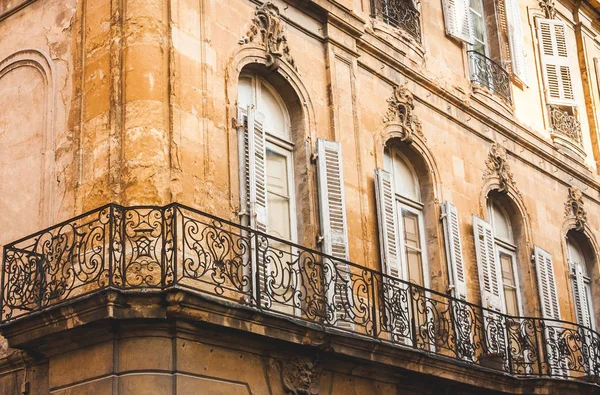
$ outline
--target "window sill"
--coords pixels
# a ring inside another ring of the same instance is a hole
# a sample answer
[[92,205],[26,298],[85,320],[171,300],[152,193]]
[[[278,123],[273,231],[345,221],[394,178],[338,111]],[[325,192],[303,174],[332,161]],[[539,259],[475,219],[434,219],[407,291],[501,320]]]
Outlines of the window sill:
[[507,112],[512,115],[514,111],[513,105],[502,97],[486,87],[485,87],[471,81],[472,92],[472,96],[478,99],[482,102],[489,106],[494,107],[499,106]]
[[587,155],[582,146],[575,142],[570,138],[560,133],[555,132],[553,129],[549,129],[550,135],[553,143],[558,149],[562,148],[565,150],[561,150],[564,154],[581,163],[584,163]]

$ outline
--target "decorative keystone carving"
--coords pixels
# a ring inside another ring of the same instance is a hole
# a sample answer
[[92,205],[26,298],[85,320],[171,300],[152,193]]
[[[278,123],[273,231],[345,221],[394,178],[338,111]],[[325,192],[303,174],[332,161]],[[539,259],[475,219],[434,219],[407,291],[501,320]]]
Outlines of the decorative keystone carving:
[[421,121],[418,118],[414,113],[414,96],[405,85],[399,85],[394,88],[393,95],[387,100],[388,104],[388,109],[384,118],[384,122],[393,122],[397,121],[401,124],[404,134],[400,141],[411,143],[415,134],[426,140],[423,134]]
[[498,143],[494,143],[491,147],[486,162],[486,170],[483,175],[483,179],[494,177],[498,177],[500,182],[499,192],[503,193],[507,193],[510,186],[516,186],[510,166],[507,161],[508,157],[506,149]]
[[320,362],[307,359],[297,359],[293,360],[282,360],[279,362],[283,387],[288,395],[313,395],[319,393],[319,383],[322,372],[322,366]]
[[280,65],[280,60],[284,60],[297,70],[295,63],[290,53],[284,26],[281,20],[279,10],[277,6],[270,2],[267,2],[262,5],[257,7],[254,18],[252,20],[251,25],[246,35],[239,40],[239,45],[255,42],[265,47],[267,62],[266,66],[271,70],[276,70]]
[[555,3],[554,0],[539,0],[538,2],[540,7],[544,14],[546,19],[554,19],[556,15]]
[[587,222],[587,215],[584,206],[583,193],[579,187],[575,186],[571,186],[569,189],[569,195],[567,200],[565,204],[565,218],[575,218],[575,230],[581,232],[583,231],[585,226]]

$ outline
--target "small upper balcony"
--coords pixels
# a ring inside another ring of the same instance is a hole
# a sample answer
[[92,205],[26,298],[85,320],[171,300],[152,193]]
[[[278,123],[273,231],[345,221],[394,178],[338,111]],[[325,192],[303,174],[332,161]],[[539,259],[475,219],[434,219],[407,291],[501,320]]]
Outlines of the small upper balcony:
[[420,45],[422,40],[420,13],[416,7],[413,0],[372,0],[372,12],[374,17],[384,22],[393,27],[401,30]]
[[72,315],[74,303],[108,292],[150,297],[173,289],[207,298],[230,309],[248,311],[259,317],[286,317],[297,325],[308,327],[318,331],[327,331],[405,350],[413,349],[451,363],[522,378],[556,378],[597,382],[600,377],[600,334],[589,328],[569,322],[529,317],[508,316],[386,275],[262,233],[179,204],[172,204],[163,207],[107,205],[5,246],[0,300],[1,328],[10,341],[11,327],[44,314],[56,318],[60,311]]
[[488,91],[488,92],[498,96],[508,105],[512,105],[511,82],[510,74],[500,65],[476,50],[470,50],[466,52],[469,60],[470,76],[471,83]]

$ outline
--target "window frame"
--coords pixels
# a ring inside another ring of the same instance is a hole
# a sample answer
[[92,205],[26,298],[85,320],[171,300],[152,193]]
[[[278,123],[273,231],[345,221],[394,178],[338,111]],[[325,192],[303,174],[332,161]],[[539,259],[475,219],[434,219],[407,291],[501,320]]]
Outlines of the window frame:
[[[577,266],[581,266],[582,268],[584,286],[584,290],[587,296],[587,308],[590,320],[591,329],[596,330],[596,322],[595,313],[592,296],[593,297],[591,286],[592,281],[588,274],[587,261],[583,252],[578,242],[567,235],[567,249],[569,269],[571,280],[571,292],[573,299],[573,305],[575,309],[576,320],[579,325],[584,325],[584,323],[579,322],[579,314],[577,310],[577,303],[575,303],[578,296],[575,293],[577,287],[575,283],[577,281],[576,274]],[[583,259],[583,262],[578,262],[574,260],[571,251],[573,247],[577,249]]]
[[[408,263],[406,257],[407,250],[405,241],[404,218],[403,212],[407,211],[415,215],[417,218],[419,229],[419,239],[421,246],[421,263],[423,274],[423,287],[429,288],[430,284],[429,271],[427,256],[426,240],[425,236],[424,205],[421,201],[422,197],[419,180],[412,164],[401,151],[393,148],[386,148],[384,154],[385,166],[391,174],[394,186],[394,196],[398,228],[398,243],[401,260],[401,266],[400,271],[403,280],[409,282],[408,271]],[[412,198],[405,196],[398,192],[397,188],[396,175],[394,171],[394,167],[395,156],[398,156],[408,168],[411,174],[418,197],[418,201]]]
[[[490,199],[487,208],[489,220],[493,233],[494,241],[495,258],[498,263],[497,267],[501,270],[500,277],[502,281],[502,310],[506,315],[507,311],[506,297],[504,290],[506,286],[504,282],[504,277],[502,273],[502,267],[500,258],[502,254],[506,255],[511,257],[512,268],[514,277],[518,307],[518,315],[523,317],[523,309],[521,291],[521,285],[517,263],[517,247],[515,243],[515,239],[512,222],[503,206],[493,199]],[[496,222],[494,216],[494,206],[498,209],[508,223],[508,227],[510,239],[509,241],[496,235]]]

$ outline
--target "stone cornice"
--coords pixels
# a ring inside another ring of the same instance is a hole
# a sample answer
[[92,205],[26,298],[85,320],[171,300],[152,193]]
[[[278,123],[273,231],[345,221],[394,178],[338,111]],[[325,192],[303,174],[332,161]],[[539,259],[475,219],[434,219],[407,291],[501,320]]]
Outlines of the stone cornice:
[[[8,339],[11,346],[26,348],[37,355],[35,359],[38,363],[53,356],[106,341],[112,337],[119,338],[121,331],[129,336],[166,333],[189,340],[199,337],[205,340],[218,342],[223,338],[245,338],[243,343],[238,340],[231,342],[245,349],[251,348],[251,343],[263,348],[268,344],[277,345],[278,349],[291,347],[308,353],[325,355],[329,358],[343,358],[346,363],[363,365],[373,363],[390,374],[404,374],[410,372],[466,385],[476,383],[479,390],[492,390],[516,394],[527,393],[532,384],[541,393],[591,393],[598,388],[597,384],[576,380],[556,380],[540,378],[524,379],[496,372],[487,368],[454,361],[422,351],[397,347],[381,342],[375,342],[367,336],[353,335],[331,328],[325,328],[300,320],[248,309],[204,295],[197,295],[185,290],[173,289],[165,292],[155,293],[127,293],[111,290],[105,290],[77,300],[51,312],[44,312],[5,326],[1,330]],[[18,355],[14,354],[3,360],[0,365],[19,367]]]

